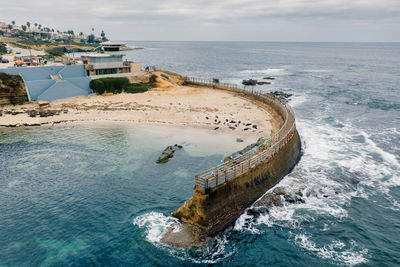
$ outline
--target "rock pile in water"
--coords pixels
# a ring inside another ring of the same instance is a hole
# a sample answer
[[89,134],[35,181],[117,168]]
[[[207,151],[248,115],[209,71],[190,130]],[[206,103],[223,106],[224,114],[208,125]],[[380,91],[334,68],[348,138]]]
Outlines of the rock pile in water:
[[256,217],[269,212],[269,208],[276,206],[282,206],[284,202],[291,203],[306,203],[303,197],[303,193],[299,190],[292,191],[288,191],[282,187],[277,187],[270,192],[266,194],[254,204],[252,208],[248,209],[247,214],[249,215],[256,216]]
[[164,163],[168,162],[170,158],[172,158],[174,154],[177,149],[181,149],[183,147],[180,145],[176,144],[173,146],[167,146],[167,148],[165,148],[161,155],[157,160],[156,163]]

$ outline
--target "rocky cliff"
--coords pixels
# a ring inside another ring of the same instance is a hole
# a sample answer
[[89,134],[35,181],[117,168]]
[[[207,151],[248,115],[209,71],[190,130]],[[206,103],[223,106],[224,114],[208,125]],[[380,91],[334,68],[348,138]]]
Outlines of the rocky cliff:
[[21,76],[17,75],[11,75],[0,72],[0,105],[14,104],[21,104],[28,101],[28,97],[24,82]]

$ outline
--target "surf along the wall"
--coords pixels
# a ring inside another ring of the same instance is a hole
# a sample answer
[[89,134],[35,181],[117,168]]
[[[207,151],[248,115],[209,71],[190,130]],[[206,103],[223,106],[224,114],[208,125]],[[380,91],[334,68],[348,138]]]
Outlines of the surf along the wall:
[[301,142],[296,127],[294,114],[288,105],[275,97],[267,95],[261,92],[255,92],[239,86],[205,80],[183,77],[184,83],[197,86],[206,86],[211,88],[231,91],[273,109],[282,119],[283,123],[279,131],[264,143],[263,149],[256,151],[252,151],[223,163],[196,176],[195,181],[194,195],[172,214],[183,222],[200,228],[202,232],[208,235],[212,235],[222,230],[237,219],[243,211],[253,203],[269,189],[275,185],[286,175],[291,171],[299,160],[301,155]]

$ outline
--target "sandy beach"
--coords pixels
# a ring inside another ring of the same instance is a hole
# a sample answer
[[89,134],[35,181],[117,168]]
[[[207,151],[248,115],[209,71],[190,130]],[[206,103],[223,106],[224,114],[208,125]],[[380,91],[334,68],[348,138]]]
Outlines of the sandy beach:
[[273,130],[279,127],[280,122],[268,107],[262,106],[231,92],[208,88],[183,86],[164,80],[159,80],[158,87],[152,89],[145,93],[92,96],[84,96],[53,101],[49,105],[41,106],[37,103],[32,103],[16,106],[4,106],[0,108],[0,127],[37,126],[76,122],[115,122],[134,123],[154,125],[166,125],[200,127],[224,133],[234,133],[244,137],[269,136]]

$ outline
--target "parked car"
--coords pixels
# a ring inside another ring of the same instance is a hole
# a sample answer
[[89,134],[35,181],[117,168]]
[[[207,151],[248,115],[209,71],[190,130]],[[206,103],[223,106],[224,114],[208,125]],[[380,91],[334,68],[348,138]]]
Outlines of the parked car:
[[15,51],[15,54],[21,54],[21,51]]
[[9,63],[9,60],[4,58],[2,58],[1,61],[1,63]]

